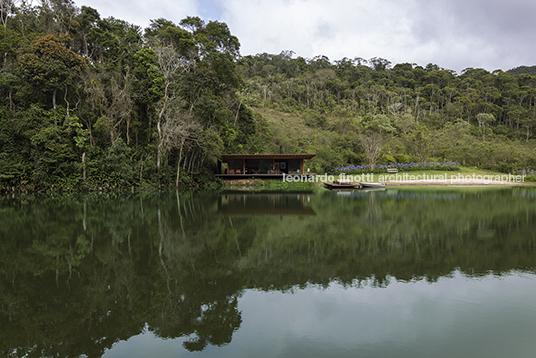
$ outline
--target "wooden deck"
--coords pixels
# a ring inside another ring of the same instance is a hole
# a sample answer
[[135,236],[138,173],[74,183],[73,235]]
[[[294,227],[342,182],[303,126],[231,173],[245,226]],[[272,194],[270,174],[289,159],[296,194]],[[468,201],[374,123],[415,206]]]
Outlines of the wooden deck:
[[281,154],[222,154],[217,166],[216,177],[229,180],[236,179],[276,179],[283,178],[283,173],[290,175],[298,174],[306,174],[308,169],[305,165],[304,161],[314,158],[315,154]]
[[305,176],[310,177],[315,176],[312,174],[215,174],[215,177],[229,180],[238,179],[283,179],[283,175],[286,177],[292,176],[296,176],[305,177]]

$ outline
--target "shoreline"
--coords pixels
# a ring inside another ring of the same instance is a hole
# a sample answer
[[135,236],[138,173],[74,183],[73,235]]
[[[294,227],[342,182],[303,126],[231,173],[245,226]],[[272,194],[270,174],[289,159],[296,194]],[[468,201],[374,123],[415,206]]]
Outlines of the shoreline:
[[[387,188],[392,187],[468,187],[497,187],[520,186],[536,186],[536,183],[528,182],[506,182],[483,180],[460,181],[450,180],[417,180],[413,181],[370,181],[376,183],[384,183]],[[306,182],[292,182],[276,181],[276,183],[270,181],[271,183],[265,186],[263,179],[236,179],[238,180],[227,181],[222,187],[256,187],[260,189],[281,188],[279,184],[281,184],[288,188],[290,187],[308,185],[312,187],[324,187],[324,181]]]
[[388,187],[419,186],[426,186],[449,187],[473,187],[477,186],[484,187],[495,187],[518,186],[536,186],[536,183],[530,183],[522,182],[518,183],[514,182],[501,182],[487,181],[483,180],[481,181],[459,181],[461,182],[451,181],[446,182],[444,181],[413,181],[415,182],[407,181],[402,182],[398,181],[389,181],[383,182]]

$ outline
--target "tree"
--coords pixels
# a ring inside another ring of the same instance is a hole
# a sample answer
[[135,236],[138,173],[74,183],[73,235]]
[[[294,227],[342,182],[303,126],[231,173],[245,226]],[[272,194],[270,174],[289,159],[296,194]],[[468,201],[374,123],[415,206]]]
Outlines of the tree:
[[183,152],[189,141],[193,143],[197,142],[197,137],[203,129],[194,119],[191,115],[181,110],[180,106],[176,105],[172,107],[163,107],[159,120],[163,120],[164,121],[159,132],[161,136],[158,155],[161,156],[173,149],[178,149],[177,171],[176,178],[176,187],[179,187],[180,173],[180,167],[183,157]]
[[65,90],[65,99],[67,96],[68,88],[74,85],[76,80],[80,78],[81,73],[88,68],[84,58],[65,48],[56,37],[52,35],[38,37],[31,43],[28,52],[19,57],[19,69],[22,75],[31,83],[37,86],[36,90],[41,90],[52,96],[52,108],[56,109],[56,99],[58,90]]
[[[96,21],[96,26],[91,27],[87,36],[90,48],[89,53],[92,55],[91,59],[94,65],[100,64],[104,68],[122,70],[124,62],[131,65],[134,55],[141,46],[141,27],[133,25],[125,21],[110,17],[105,19]],[[98,15],[93,13],[92,17]]]
[[386,142],[386,134],[393,131],[395,129],[391,126],[389,118],[385,115],[375,115],[370,117],[366,117],[362,122],[358,135],[358,139],[364,149],[371,171],[373,171],[377,163],[377,161]]
[[432,143],[429,132],[427,128],[423,126],[419,126],[419,127],[412,131],[409,137],[409,146],[414,154],[419,160],[420,163],[424,165],[426,164],[426,160],[430,154],[432,147]]
[[413,125],[416,123],[415,118],[411,113],[405,113],[400,116],[400,117],[396,119],[396,123],[398,127],[405,134],[403,135],[407,135]]
[[377,57],[373,57],[375,58],[371,58],[368,62],[375,71],[384,71],[390,67],[391,62],[383,58]]
[[171,106],[176,105],[179,100],[178,85],[181,75],[188,71],[190,63],[186,60],[172,47],[157,47],[155,50],[157,54],[157,63],[163,78],[163,97],[157,104],[158,110],[157,127],[159,142],[157,152],[157,167],[160,168],[162,153],[163,139],[166,134],[164,132],[163,123],[165,119],[164,115],[170,113],[167,109]]
[[370,169],[372,173],[376,165],[378,159],[381,153],[383,147],[385,143],[383,136],[378,132],[370,131],[358,133],[358,138],[365,151]]
[[494,114],[486,113],[479,113],[476,117],[477,120],[479,124],[479,128],[482,128],[482,140],[485,140],[485,134],[486,126],[491,123],[495,122],[496,118],[492,115]]
[[104,131],[108,136],[109,142],[112,146],[121,133],[121,128],[124,123],[126,126],[126,135],[127,145],[130,144],[130,126],[132,113],[134,104],[131,97],[131,90],[132,82],[130,74],[123,75],[116,73],[105,73],[95,75],[91,84],[88,89],[91,94],[91,100],[92,106],[100,116],[95,124],[95,128]]
[[78,34],[79,38],[79,45],[81,53],[87,58],[91,57],[89,49],[89,40],[88,36],[92,28],[97,27],[97,23],[100,19],[100,15],[96,9],[90,7],[82,6],[81,13],[75,18],[79,25],[79,30]]
[[158,41],[160,44],[153,44],[153,46],[170,46],[176,49],[182,56],[192,56],[198,51],[192,33],[176,25],[171,21],[160,18],[156,20],[151,20],[151,23],[149,27],[145,29],[145,36],[149,42]]
[[10,73],[6,72],[0,72],[0,92],[3,96],[2,101],[6,96],[9,104],[8,108],[12,111],[16,110],[15,109],[15,105],[13,99],[13,95],[17,87],[20,83],[20,78]]
[[4,0],[0,1],[0,23],[6,30],[7,28],[7,20],[11,12],[14,5],[14,2],[11,0]]
[[8,66],[8,59],[12,58],[15,59],[16,52],[22,41],[20,35],[15,31],[8,29],[4,26],[0,24],[0,55],[3,61],[2,71],[11,70],[10,66]]

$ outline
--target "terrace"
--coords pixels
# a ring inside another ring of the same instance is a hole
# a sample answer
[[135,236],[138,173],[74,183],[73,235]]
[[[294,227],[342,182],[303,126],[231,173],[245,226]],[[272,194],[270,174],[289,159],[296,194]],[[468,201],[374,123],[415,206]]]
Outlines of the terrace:
[[281,178],[285,174],[309,174],[305,166],[304,161],[313,158],[316,154],[225,154],[221,156],[222,160],[218,164],[218,171],[215,176],[226,179],[258,178],[265,179]]

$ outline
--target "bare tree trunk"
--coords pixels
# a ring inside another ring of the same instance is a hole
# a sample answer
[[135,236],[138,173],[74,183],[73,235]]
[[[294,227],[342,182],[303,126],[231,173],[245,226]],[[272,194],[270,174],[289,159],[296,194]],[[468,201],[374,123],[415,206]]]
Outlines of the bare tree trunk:
[[70,111],[70,104],[67,99],[68,88],[66,84],[65,85],[64,100],[66,103],[66,117],[69,117]]
[[85,159],[86,155],[85,151],[82,155],[83,172],[83,180],[86,181],[86,168]]
[[177,170],[176,183],[176,187],[180,186],[179,185],[180,169],[180,164],[182,157],[182,152],[184,143],[184,139],[183,139],[180,147],[178,161]]
[[160,117],[157,123],[158,138],[159,140],[157,148],[157,166],[158,170],[159,170],[161,162],[161,154],[162,148],[161,150],[162,142],[162,135]]
[[419,117],[418,103],[419,105],[419,95],[417,94],[415,106],[415,121],[418,122],[419,120],[418,115]]
[[[237,119],[238,121],[239,112],[242,104],[243,98],[241,98],[240,101],[237,111],[235,116],[234,127],[236,127]],[[229,139],[228,146],[230,146],[231,140],[232,139]]]
[[243,100],[243,98],[241,97],[239,105],[235,116],[234,127],[236,127],[237,120],[239,115],[239,111],[240,111]]
[[142,185],[143,171],[143,169],[144,161],[141,162],[140,171],[140,186]]
[[194,150],[192,155],[191,155],[188,167],[188,172],[192,172],[193,162],[194,164],[195,160],[197,154],[195,150]]
[[186,168],[188,160],[187,161],[188,157],[186,156],[185,160],[184,158],[183,167],[182,166],[183,170],[186,170]]
[[204,162],[207,154],[205,153],[203,153],[203,154],[200,161],[198,161],[197,170],[199,172],[200,172]]
[[83,39],[83,41],[82,41],[84,49],[84,54],[87,59],[89,57],[88,44],[87,36],[84,32]]
[[[56,91],[58,90],[54,89],[52,100],[53,104],[53,108],[55,111],[56,107]],[[54,124],[57,125],[57,116],[55,112],[54,115]]]
[[93,146],[94,144],[94,140],[92,135],[91,126],[92,125],[88,125],[87,127],[89,132],[90,141],[90,145]]
[[15,107],[12,97],[12,91],[14,91],[10,88],[8,96],[9,96],[10,108],[14,113],[15,111]]
[[130,143],[129,129],[130,125],[130,119],[127,118],[126,123],[127,127],[126,125],[126,133],[127,145],[131,144]]
[[171,82],[167,82],[165,87],[164,94],[164,103],[162,104],[162,108],[159,113],[157,125],[158,136],[157,157],[157,167],[159,170],[161,163],[162,140],[162,131],[161,126],[162,118],[166,109],[168,100],[168,91],[170,83]]

